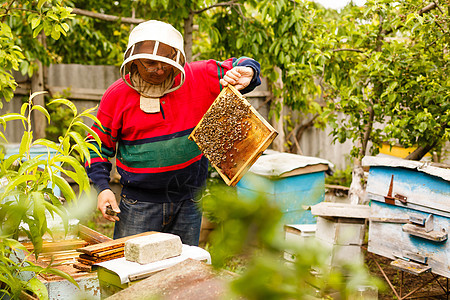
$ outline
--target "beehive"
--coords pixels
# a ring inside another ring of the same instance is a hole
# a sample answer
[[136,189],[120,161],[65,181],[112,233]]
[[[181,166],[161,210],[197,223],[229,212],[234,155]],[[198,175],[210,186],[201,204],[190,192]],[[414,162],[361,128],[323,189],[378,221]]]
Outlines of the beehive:
[[431,272],[438,275],[450,278],[450,244],[448,240],[448,235],[450,228],[450,166],[443,164],[437,164],[394,158],[366,156],[362,161],[363,166],[370,168],[366,187],[367,197],[370,201],[370,214],[368,251],[395,260],[390,263],[395,268],[418,275],[425,272]]
[[212,166],[216,169],[227,185],[234,186],[268,146],[278,134],[275,130],[251,105],[233,86],[226,86],[222,91],[189,136],[190,139],[196,142],[202,152],[209,160]]

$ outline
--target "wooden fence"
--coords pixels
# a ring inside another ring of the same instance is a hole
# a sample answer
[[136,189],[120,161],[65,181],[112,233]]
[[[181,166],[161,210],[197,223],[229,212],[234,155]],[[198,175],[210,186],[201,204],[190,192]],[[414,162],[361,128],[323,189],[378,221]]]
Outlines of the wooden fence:
[[[49,66],[44,73],[44,82],[45,90],[49,92],[53,96],[57,94],[63,95],[69,99],[76,105],[79,110],[83,110],[98,105],[101,98],[107,87],[120,77],[119,68],[114,66],[100,66],[69,64],[59,64]],[[316,128],[310,128],[304,132],[302,138],[298,141],[304,155],[318,157],[326,159],[333,163],[336,169],[344,169],[350,162],[349,154],[352,147],[352,142],[332,144],[332,138],[330,135],[331,129],[320,130]],[[15,92],[15,96],[9,103],[3,103],[4,107],[0,111],[0,115],[9,112],[19,112],[22,104],[30,94],[30,80],[26,77],[15,73],[14,75],[19,85]],[[263,117],[269,120],[269,108],[267,98],[271,95],[264,80],[262,85],[258,87],[252,92],[246,95],[251,104],[256,108]],[[19,143],[23,133],[23,128],[21,122],[17,121],[9,122],[4,134],[8,139],[9,143]],[[92,125],[92,120],[86,119],[88,126]]]

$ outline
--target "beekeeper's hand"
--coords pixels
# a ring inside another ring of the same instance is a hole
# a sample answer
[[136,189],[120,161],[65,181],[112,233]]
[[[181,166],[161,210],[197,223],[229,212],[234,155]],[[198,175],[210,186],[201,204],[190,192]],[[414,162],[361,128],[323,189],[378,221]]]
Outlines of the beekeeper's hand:
[[98,198],[97,207],[101,212],[104,218],[108,220],[113,222],[115,221],[119,221],[119,218],[116,216],[106,214],[106,210],[107,206],[111,206],[112,210],[117,213],[120,213],[120,210],[117,204],[116,197],[115,199],[115,194],[109,189],[105,189],[98,194]]
[[230,70],[226,72],[226,73],[223,79],[220,79],[220,82],[224,87],[228,85],[228,84],[233,85],[236,89],[241,90],[248,86],[250,83],[253,77],[254,73],[253,69],[250,67],[241,66],[237,66]]

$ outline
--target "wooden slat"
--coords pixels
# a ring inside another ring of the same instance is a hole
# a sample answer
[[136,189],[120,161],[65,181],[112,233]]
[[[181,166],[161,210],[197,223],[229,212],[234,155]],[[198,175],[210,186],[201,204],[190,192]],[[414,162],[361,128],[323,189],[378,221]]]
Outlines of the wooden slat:
[[371,217],[368,219],[372,222],[392,223],[395,223],[404,224],[409,222],[409,218],[394,218],[376,217]]
[[401,227],[403,231],[415,236],[416,236],[429,240],[437,242],[441,242],[447,240],[448,235],[446,232],[442,231],[431,231],[427,232],[425,229],[412,224],[405,224]]
[[[71,87],[70,90],[70,94],[69,99],[90,100],[101,100],[102,97],[105,91],[105,89],[96,89]],[[65,91],[67,91],[67,87],[53,86],[49,86],[49,90],[52,95],[55,94],[64,94]]]
[[40,255],[38,259],[43,262],[51,262],[53,258],[53,263],[72,260],[78,257],[79,255],[79,253],[74,250],[70,251],[72,252],[66,253],[65,254],[66,250],[62,253],[55,253],[51,255]]
[[81,238],[91,244],[96,244],[111,241],[112,239],[89,228],[83,225],[79,224],[78,226],[80,239]]
[[87,265],[79,263],[75,263],[74,265],[73,263],[73,267],[79,270],[87,272],[91,272],[92,271],[92,267],[91,265]]
[[97,258],[93,256],[88,255],[86,254],[82,253],[78,255],[80,256],[79,257],[85,260],[96,261]]
[[124,252],[120,252],[113,255],[101,257],[96,257],[95,260],[83,258],[82,256],[76,258],[78,261],[82,263],[87,265],[91,265],[102,262],[123,257],[124,257]]
[[[81,248],[85,247],[91,243],[96,243],[99,241],[111,241],[113,240],[80,224],[79,229],[79,236],[84,239],[69,240],[54,242],[44,242],[44,252],[40,254],[36,262],[34,255],[30,255],[27,259],[29,261],[44,268],[48,267],[53,258],[53,267],[68,274],[73,278],[84,278],[87,276],[92,276],[94,275],[87,273],[93,271],[90,266],[79,263],[74,266],[74,263],[80,255],[86,255],[81,253],[74,248]],[[55,281],[63,279],[57,275],[40,273],[38,277],[47,281]],[[21,243],[31,251],[33,248],[32,243],[25,242]],[[110,256],[101,259],[112,259],[117,257]]]
[[107,250],[101,252],[95,253],[92,255],[95,257],[103,257],[117,254],[118,253],[124,252],[124,248],[122,245],[121,247]]
[[401,259],[397,259],[399,260],[392,261],[390,265],[395,268],[415,275],[418,275],[431,271],[431,267],[424,265],[412,262],[408,262]]
[[[61,241],[53,242],[44,241],[43,244],[41,252],[43,253],[50,252],[69,250],[78,248],[86,246],[89,243],[84,240],[80,239],[75,239],[73,240],[65,240]],[[34,250],[34,245],[30,242],[25,242],[23,243],[22,243],[27,249],[30,252]]]
[[90,260],[79,257],[77,257],[76,260],[82,264],[87,265],[92,265],[96,263],[95,261]]
[[77,251],[93,256],[98,253],[118,248],[123,247],[126,241],[136,237],[144,236],[156,233],[157,232],[151,231],[143,233],[134,235],[122,238],[101,243],[88,246],[82,248],[78,248]]
[[311,213],[316,216],[321,216],[325,217],[329,216],[334,217],[359,218],[365,219],[370,217],[370,206],[366,205],[354,205],[347,203],[322,202],[315,205],[311,206]]

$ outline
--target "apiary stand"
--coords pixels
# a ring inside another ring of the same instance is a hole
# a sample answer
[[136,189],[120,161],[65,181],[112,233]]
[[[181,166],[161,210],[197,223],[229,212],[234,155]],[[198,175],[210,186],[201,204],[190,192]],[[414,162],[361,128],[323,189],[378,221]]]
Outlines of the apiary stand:
[[[429,163],[399,159],[366,156],[362,162],[364,166],[370,168],[366,190],[371,209],[369,227],[368,251],[375,254],[391,259],[391,266],[403,272],[408,272],[419,276],[425,273],[432,273],[435,281],[440,275],[447,278],[447,289],[440,284],[448,298],[448,279],[450,275],[450,244],[448,240],[448,232],[450,228],[450,166],[435,166]],[[396,292],[387,277],[384,276],[399,299],[406,298]]]

